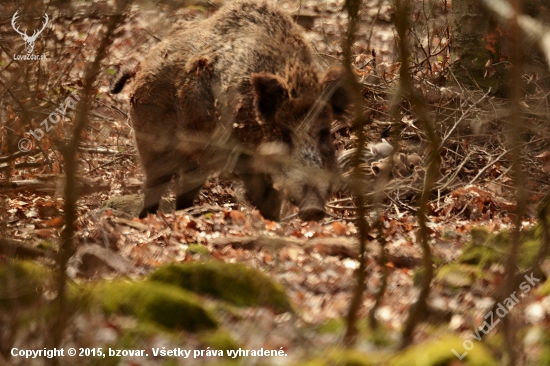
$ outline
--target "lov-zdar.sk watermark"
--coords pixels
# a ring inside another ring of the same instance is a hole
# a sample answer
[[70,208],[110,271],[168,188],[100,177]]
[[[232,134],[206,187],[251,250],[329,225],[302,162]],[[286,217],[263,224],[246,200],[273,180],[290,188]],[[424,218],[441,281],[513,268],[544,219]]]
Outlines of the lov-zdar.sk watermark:
[[14,55],[14,60],[29,60],[33,61],[38,60],[45,60],[47,55],[34,55],[33,52],[36,40],[45,28],[48,23],[49,19],[47,14],[44,14],[44,21],[40,30],[34,30],[32,35],[27,35],[28,29],[23,32],[19,30],[19,26],[17,26],[16,21],[18,17],[18,10],[13,15],[11,23],[14,30],[19,34],[20,34],[24,41],[27,54]]
[[[490,320],[490,324],[486,320],[480,327],[476,328],[474,334],[470,334],[470,337],[478,341],[481,341],[482,335],[480,335],[479,331],[486,335],[502,320],[500,318],[505,317],[509,312],[519,301],[516,295],[516,290],[511,295],[502,301],[504,305],[498,302],[495,312],[498,317],[494,322],[494,317],[492,309],[483,318]],[[541,280],[534,277],[532,272],[530,276],[526,275],[524,276],[526,281],[522,282],[519,287],[522,291],[519,297],[523,297]],[[474,346],[473,340],[468,339],[463,342],[463,346],[465,350],[464,353],[460,354],[454,349],[451,350],[459,360],[462,360]]]
[[[71,94],[71,96],[67,97],[64,102],[60,103],[59,107],[53,112],[43,121],[39,124],[45,128],[36,128],[27,132],[34,137],[38,142],[45,136],[45,132],[48,132],[61,120],[62,116],[66,116],[67,112],[67,108],[74,109],[77,103],[80,99],[76,93]],[[28,138],[22,138],[18,143],[19,150],[23,152],[31,151],[32,146],[32,141]]]

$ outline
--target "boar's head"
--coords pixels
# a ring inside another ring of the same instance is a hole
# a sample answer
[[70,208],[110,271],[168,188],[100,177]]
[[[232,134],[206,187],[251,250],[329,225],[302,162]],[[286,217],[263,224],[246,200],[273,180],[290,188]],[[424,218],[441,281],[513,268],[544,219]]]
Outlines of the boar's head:
[[332,68],[324,76],[320,83],[315,75],[309,75],[305,86],[303,80],[294,83],[269,73],[254,73],[251,78],[256,118],[262,124],[264,131],[264,141],[258,146],[255,169],[269,174],[275,188],[282,192],[284,197],[299,208],[299,217],[303,220],[321,220],[325,214],[324,206],[331,192],[336,173],[337,166],[331,134],[331,122],[344,113],[348,101],[342,69]]

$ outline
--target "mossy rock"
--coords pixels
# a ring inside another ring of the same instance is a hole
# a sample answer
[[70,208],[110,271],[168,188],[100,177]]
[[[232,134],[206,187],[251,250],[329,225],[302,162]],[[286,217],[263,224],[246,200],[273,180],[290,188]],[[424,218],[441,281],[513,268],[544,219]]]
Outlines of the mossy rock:
[[37,246],[37,248],[47,251],[53,251],[51,252],[57,251],[57,244],[53,243],[49,241],[43,240]]
[[[181,338],[181,333],[167,331],[167,329],[152,322],[131,322],[125,321],[123,326],[119,328],[118,337],[112,342],[103,343],[103,352],[107,352],[106,346],[113,349],[128,350],[132,350],[143,349],[143,345],[149,343],[150,340],[160,336],[161,339],[173,339],[176,341]],[[123,356],[114,356],[104,357],[92,357],[87,361],[86,365],[91,366],[116,366],[129,364],[123,362]],[[139,365],[134,363],[130,363],[130,365]],[[164,360],[169,360],[167,356]]]
[[38,300],[43,292],[42,287],[48,283],[52,278],[50,270],[44,267],[29,261],[13,261],[8,264],[5,263],[0,266],[0,300],[0,308],[5,309],[11,309],[12,305],[19,306],[27,306]]
[[334,349],[321,357],[305,362],[300,362],[296,364],[296,366],[300,365],[313,366],[331,366],[335,365],[342,366],[371,366],[383,364],[384,358],[386,357],[376,354],[367,354],[351,349]]
[[[471,233],[472,237],[471,241],[466,244],[459,258],[459,262],[478,265],[481,267],[487,267],[493,264],[505,264],[510,250],[510,232],[506,230],[493,234],[489,233],[486,229],[477,227],[472,229]],[[520,234],[520,248],[518,254],[518,263],[522,268],[526,268],[537,257],[541,241],[541,230],[539,225],[536,225],[526,232]]]
[[119,282],[103,283],[94,292],[101,303],[103,310],[107,313],[118,313],[135,317],[139,320],[152,322],[169,329],[181,329],[193,332],[216,328],[217,324],[211,314],[201,306],[198,299],[193,295],[177,287],[144,281],[136,283]]
[[483,277],[483,271],[478,267],[465,264],[460,264],[452,263],[440,267],[436,273],[435,278],[440,281],[446,286],[457,288],[469,287],[473,285],[476,280]]
[[330,319],[318,327],[317,332],[321,334],[331,334],[338,335],[343,333],[346,328],[346,324],[345,320],[340,318],[335,318],[337,319]]
[[533,365],[541,366],[545,366],[550,365],[550,335],[545,328],[543,324],[534,327],[539,328],[534,332],[538,331],[540,338],[536,344],[533,344],[530,346],[535,347],[540,346],[541,350],[540,354],[538,358],[538,363],[533,363]]
[[200,339],[204,346],[204,350],[208,347],[215,350],[223,350],[226,355],[228,350],[236,350],[241,347],[228,333],[222,330],[218,329],[217,330],[204,332],[200,335]]
[[[377,328],[373,330],[369,324],[370,322],[366,319],[361,319],[357,321],[356,325],[358,333],[358,337],[378,347],[391,346],[392,341],[387,329],[383,323],[379,322]],[[341,339],[347,328],[347,322],[345,318],[333,318],[318,326],[314,327],[314,331],[318,334],[328,335],[332,336],[336,339]]]
[[205,256],[209,256],[210,255],[210,251],[204,245],[196,244],[190,244],[187,249],[188,252]]
[[549,278],[538,288],[536,294],[540,296],[546,296],[550,295],[550,278]]
[[476,244],[484,244],[491,235],[491,231],[490,233],[486,228],[477,226],[472,228],[470,232],[471,237],[471,241]]
[[488,266],[494,263],[505,263],[508,252],[509,242],[509,233],[505,231],[494,234],[489,233],[486,229],[477,227],[472,229],[471,233],[472,237],[471,241],[466,244],[459,258],[460,262],[479,265],[479,266],[484,267]]
[[291,305],[282,286],[278,284],[259,271],[240,264],[232,264],[210,261],[203,263],[197,263],[175,264],[162,267],[155,271],[150,277],[151,281],[168,283],[199,294],[208,295],[242,306],[262,306],[271,307],[279,311],[292,311]]
[[[466,351],[463,345],[464,340],[452,335],[447,335],[437,340],[429,340],[420,344],[412,346],[393,357],[388,364],[390,366],[437,366],[459,364],[463,364],[469,366],[497,366],[498,364],[491,355],[487,349],[482,343],[469,339],[473,342],[474,346],[471,350]],[[452,352],[453,348],[460,356],[467,352],[460,363],[458,357]]]
[[[543,237],[542,228],[540,224],[537,224],[529,230],[521,235],[521,246],[519,252],[519,264],[525,268],[530,265],[539,254],[539,252]],[[550,252],[546,255],[550,254]]]

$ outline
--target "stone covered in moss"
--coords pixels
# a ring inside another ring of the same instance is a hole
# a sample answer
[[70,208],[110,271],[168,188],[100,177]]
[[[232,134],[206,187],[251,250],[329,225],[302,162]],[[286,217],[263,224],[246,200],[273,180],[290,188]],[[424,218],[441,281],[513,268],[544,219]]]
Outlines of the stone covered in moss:
[[542,296],[546,296],[550,295],[550,278],[543,283],[541,287],[537,289],[537,295]]
[[13,306],[24,306],[29,305],[40,298],[43,291],[42,286],[46,284],[51,278],[50,272],[47,268],[28,261],[14,261],[0,265],[0,295],[0,308],[9,309]]
[[242,347],[241,345],[237,344],[229,334],[222,330],[218,329],[217,330],[204,332],[200,337],[201,341],[205,347],[203,348],[209,347],[215,350],[223,350],[226,355],[228,350],[236,350]]
[[492,235],[485,228],[472,228],[472,240],[466,244],[461,255],[460,255],[459,260],[464,263],[475,264],[484,267],[488,266],[494,263],[504,263],[506,259],[509,239],[508,232],[502,232]]
[[[491,235],[485,228],[473,228],[471,233],[472,235],[472,240],[466,244],[461,255],[460,254],[459,260],[464,263],[475,264],[486,268],[492,264],[505,264],[510,249],[510,232],[506,230]],[[518,264],[522,267],[527,267],[537,255],[541,242],[540,226],[536,225],[528,231],[521,234],[520,241],[520,249],[518,253]]]
[[133,316],[141,320],[149,321],[170,329],[183,329],[189,331],[196,331],[215,328],[216,322],[209,312],[203,308],[194,296],[175,286],[144,281],[137,283],[115,282],[102,284],[95,292],[102,305],[103,309],[108,313],[118,313]]
[[352,349],[335,349],[325,354],[317,359],[314,359],[308,362],[301,362],[295,365],[318,366],[331,366],[335,365],[342,366],[371,366],[383,364],[384,356],[373,354],[365,354]]
[[318,327],[317,331],[321,334],[342,334],[346,328],[346,324],[345,319],[341,318],[334,318],[326,321],[325,323]]
[[543,366],[550,365],[550,336],[543,321],[541,323],[532,327],[527,330],[525,337],[523,337],[526,351],[528,352],[534,350],[540,350],[537,358],[539,363],[531,363],[539,366]]
[[279,311],[292,311],[291,306],[282,287],[257,270],[238,264],[232,264],[210,261],[203,263],[197,263],[177,264],[161,267],[150,276],[151,281],[168,283],[200,294],[208,295],[242,306],[262,306],[271,307]]
[[465,264],[460,264],[452,263],[440,267],[437,272],[435,278],[440,281],[445,285],[455,288],[469,287],[473,285],[476,280],[483,277],[483,271],[478,267]]
[[[497,366],[498,364],[490,354],[482,342],[473,341],[474,346],[468,351],[465,350],[463,344],[464,340],[452,335],[448,335],[436,340],[429,340],[423,343],[408,348],[392,358],[387,364],[391,366],[431,366],[450,365],[455,363],[470,366]],[[453,348],[458,355],[463,357],[461,361],[453,352]]]
[[209,250],[205,246],[198,244],[191,244],[190,246],[189,244],[187,251],[191,253],[198,254],[206,256],[209,256],[210,254]]

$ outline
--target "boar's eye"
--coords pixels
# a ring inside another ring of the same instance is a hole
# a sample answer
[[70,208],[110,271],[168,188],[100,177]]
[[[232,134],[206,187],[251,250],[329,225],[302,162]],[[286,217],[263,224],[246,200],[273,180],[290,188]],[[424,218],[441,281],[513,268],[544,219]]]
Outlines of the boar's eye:
[[330,136],[330,132],[327,128],[323,128],[325,129],[320,130],[319,135],[319,140],[321,144],[324,144],[329,142]]
[[292,137],[290,129],[286,128],[282,128],[281,131],[281,141],[288,145],[292,145]]

